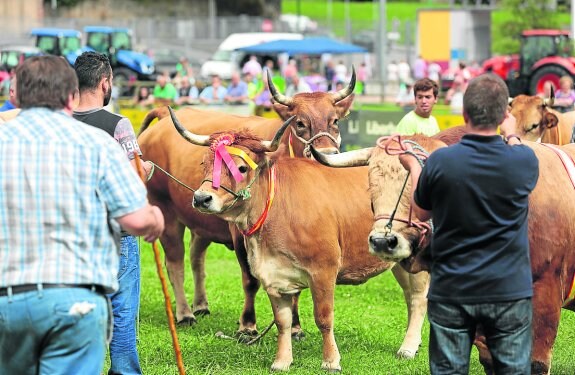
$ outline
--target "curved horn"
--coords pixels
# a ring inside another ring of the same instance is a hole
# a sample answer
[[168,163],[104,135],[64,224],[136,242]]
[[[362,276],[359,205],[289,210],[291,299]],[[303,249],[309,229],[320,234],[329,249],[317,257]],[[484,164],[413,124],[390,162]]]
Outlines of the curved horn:
[[278,92],[278,91],[274,85],[270,74],[269,69],[266,69],[267,79],[269,90],[275,101],[286,106],[290,106],[293,102],[293,98],[289,97],[286,96]]
[[332,97],[335,103],[336,103],[344,99],[353,93],[355,87],[356,81],[356,75],[354,66],[352,64],[352,73],[350,81],[347,87],[337,92],[332,94]]
[[321,153],[316,150],[313,145],[310,145],[311,152],[315,160],[324,165],[336,168],[350,167],[363,166],[367,166],[373,150],[373,147],[350,151],[338,154],[332,154],[330,155]]
[[279,146],[280,142],[281,139],[285,131],[291,122],[296,116],[294,115],[289,118],[285,121],[277,132],[272,141],[261,141],[262,145],[266,148],[266,152],[272,152],[276,151]]
[[554,104],[555,97],[554,93],[554,89],[553,85],[551,85],[550,90],[550,97],[548,98],[544,98],[543,101],[544,105],[552,107]]
[[189,131],[182,126],[176,116],[172,108],[168,105],[168,109],[170,113],[171,118],[175,127],[181,136],[188,141],[193,144],[201,146],[210,146],[209,140],[209,136],[203,135],[197,135]]

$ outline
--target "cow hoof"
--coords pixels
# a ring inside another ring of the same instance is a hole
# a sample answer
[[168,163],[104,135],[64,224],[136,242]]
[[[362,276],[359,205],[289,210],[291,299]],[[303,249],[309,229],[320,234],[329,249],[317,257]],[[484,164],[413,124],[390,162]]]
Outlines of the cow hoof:
[[196,324],[197,322],[196,318],[192,316],[190,317],[185,317],[181,320],[176,323],[178,327],[192,326]]
[[196,316],[201,316],[201,317],[210,315],[210,312],[208,308],[204,308],[206,309],[199,309],[194,311],[193,314]]
[[396,354],[396,355],[398,358],[407,359],[413,359],[417,353],[417,351],[414,351],[406,349],[400,349]]
[[245,328],[245,329],[236,332],[234,336],[237,338],[238,342],[244,343],[248,343],[249,342],[258,335],[258,330],[254,329]]
[[338,364],[324,361],[323,363],[322,361],[321,369],[329,372],[330,373],[338,373],[342,371],[341,366]]
[[279,362],[277,361],[273,363],[271,367],[271,371],[278,372],[284,372],[289,371],[289,370],[291,363],[292,362]]
[[292,339],[296,341],[303,341],[305,338],[305,334],[303,330],[298,330],[300,331],[292,332]]
[[549,373],[549,367],[544,363],[540,361],[533,361],[531,364],[531,373],[534,375],[545,375]]

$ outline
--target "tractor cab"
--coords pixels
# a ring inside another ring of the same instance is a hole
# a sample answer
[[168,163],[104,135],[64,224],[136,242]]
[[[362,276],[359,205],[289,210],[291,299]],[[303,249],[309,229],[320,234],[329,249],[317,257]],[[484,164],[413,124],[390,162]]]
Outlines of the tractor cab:
[[47,54],[61,56],[65,57],[70,64],[73,65],[77,57],[82,53],[81,32],[76,30],[70,29],[48,28],[36,28],[31,30],[31,34],[35,39],[35,46]]
[[131,29],[102,26],[89,26],[84,28],[86,36],[86,47],[101,53],[107,54],[110,60],[114,73],[115,80],[117,81],[154,80],[153,75],[155,71],[153,60],[149,56],[133,51],[132,34]]

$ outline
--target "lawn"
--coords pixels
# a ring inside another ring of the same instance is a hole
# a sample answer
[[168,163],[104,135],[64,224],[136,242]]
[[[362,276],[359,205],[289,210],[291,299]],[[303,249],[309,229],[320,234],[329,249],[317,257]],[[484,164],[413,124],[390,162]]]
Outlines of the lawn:
[[[402,293],[391,273],[385,273],[360,286],[341,286],[336,289],[335,314],[335,334],[342,358],[343,374],[379,374],[408,375],[428,373],[427,360],[428,322],[424,326],[423,345],[415,359],[410,361],[397,359],[394,354],[401,344],[406,326],[406,314]],[[187,374],[268,374],[276,349],[276,331],[274,327],[259,344],[248,347],[233,341],[216,338],[214,333],[221,331],[228,335],[233,335],[243,301],[240,273],[234,254],[220,245],[212,245],[208,251],[206,263],[207,280],[206,284],[212,315],[201,318],[195,327],[177,328]],[[155,268],[151,246],[142,242],[142,301],[140,314],[139,351],[143,373],[152,375],[177,374],[177,370],[165,313],[160,283]],[[307,289],[301,294],[300,311],[306,339],[293,343],[294,362],[290,374],[325,373],[320,371],[321,357],[321,337],[314,323],[310,293]],[[575,362],[571,344],[575,335],[575,313],[564,312],[554,355],[553,374],[573,374]],[[268,325],[272,320],[271,308],[265,292],[259,292],[256,304],[260,329]],[[475,349],[472,355],[471,374],[482,374]],[[187,263],[186,289],[191,300],[193,283]]]

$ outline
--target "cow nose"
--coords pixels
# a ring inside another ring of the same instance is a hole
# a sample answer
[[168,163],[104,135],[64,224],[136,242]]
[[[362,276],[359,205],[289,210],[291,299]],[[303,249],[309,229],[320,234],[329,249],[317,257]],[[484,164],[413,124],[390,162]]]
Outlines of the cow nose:
[[194,194],[193,201],[193,206],[197,208],[209,208],[209,206],[212,200],[212,196],[210,194],[198,191],[197,190]]
[[387,235],[382,237],[380,236],[370,236],[369,241],[371,246],[375,252],[392,252],[398,244],[398,238],[394,235]]

